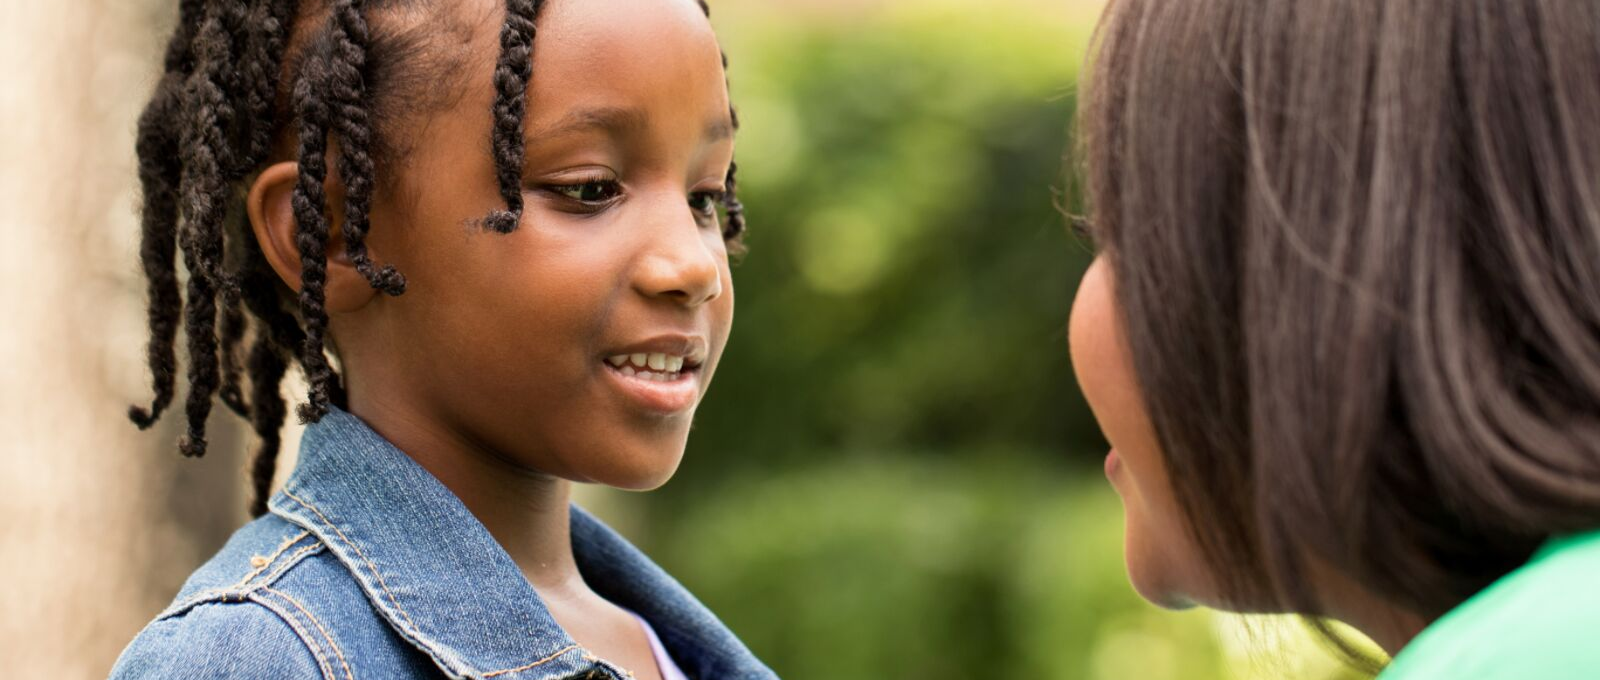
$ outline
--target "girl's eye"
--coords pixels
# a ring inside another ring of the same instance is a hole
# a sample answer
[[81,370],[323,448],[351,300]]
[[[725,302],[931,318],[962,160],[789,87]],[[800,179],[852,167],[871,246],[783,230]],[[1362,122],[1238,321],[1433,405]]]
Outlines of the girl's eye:
[[578,184],[551,186],[551,190],[560,195],[579,202],[593,204],[606,203],[620,195],[621,191],[620,185],[614,181],[591,181]]
[[694,212],[703,217],[715,217],[718,204],[722,201],[723,191],[702,191],[691,194],[689,198],[689,205]]

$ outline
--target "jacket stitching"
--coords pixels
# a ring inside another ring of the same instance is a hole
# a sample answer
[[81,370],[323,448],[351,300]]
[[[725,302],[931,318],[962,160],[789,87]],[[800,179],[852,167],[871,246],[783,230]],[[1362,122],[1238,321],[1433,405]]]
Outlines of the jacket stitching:
[[255,585],[251,586],[248,590],[264,587],[268,584],[276,582],[284,573],[298,564],[298,559],[304,554],[314,552],[322,547],[321,541],[304,547],[297,551],[284,561],[283,565],[276,569],[269,575],[260,579]]
[[563,648],[542,659],[520,667],[506,669],[484,673],[483,677],[488,678],[504,674],[520,672],[531,669],[536,667],[553,661],[559,657],[575,649],[578,649],[578,645],[574,644]]
[[[395,608],[407,622],[415,635],[422,639],[421,630],[401,605],[394,594],[389,588],[376,566],[344,532],[313,504],[300,498],[286,488],[279,490],[283,495],[316,514],[345,544],[349,546],[366,565],[376,579],[379,585]],[[484,678],[528,670],[553,661],[568,652],[579,647],[574,644],[561,649],[542,659],[523,666],[484,673]]]
[[420,636],[421,630],[399,603],[393,592],[389,588],[377,568],[342,530],[313,505],[299,498],[284,488],[281,493],[292,500],[315,513],[326,524],[348,545],[353,549],[373,574],[381,587],[395,608],[402,615],[413,630]]
[[289,548],[309,535],[310,531],[303,531],[298,535],[291,537],[284,541],[260,566],[255,568],[236,584],[234,588],[242,588],[254,578],[266,570]]
[[320,647],[292,614],[258,596],[253,596],[251,600],[275,613],[287,623],[296,633],[314,657],[325,680],[336,680],[331,667],[321,652]]
[[339,647],[323,624],[300,603],[295,599],[287,594],[270,587],[263,585],[260,590],[277,596],[288,602],[301,612],[321,633],[327,642],[329,648],[333,650],[339,660],[348,680],[354,680],[354,675]]
[[301,557],[319,549],[323,544],[319,541],[303,548],[290,555],[272,575],[253,586],[247,585],[215,588],[197,593],[182,601],[172,605],[157,616],[157,620],[179,615],[196,606],[210,601],[235,602],[245,602],[252,591],[277,578],[297,564]]

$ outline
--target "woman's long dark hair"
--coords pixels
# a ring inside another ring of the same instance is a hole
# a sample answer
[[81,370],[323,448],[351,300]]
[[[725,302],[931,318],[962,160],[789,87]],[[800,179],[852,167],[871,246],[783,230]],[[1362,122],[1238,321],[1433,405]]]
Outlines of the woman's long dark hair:
[[[181,319],[188,351],[187,432],[179,446],[187,457],[206,453],[206,423],[215,397],[250,422],[262,441],[252,463],[253,515],[264,514],[287,410],[280,383],[294,360],[310,383],[307,399],[298,409],[302,421],[316,421],[342,399],[341,382],[326,353],[328,320],[324,305],[331,208],[323,187],[331,160],[346,192],[341,230],[349,259],[374,288],[395,296],[405,292],[404,275],[372,261],[365,246],[373,189],[385,177],[381,166],[404,152],[384,134],[386,122],[451,99],[442,84],[474,77],[493,78],[492,139],[488,140],[504,205],[481,220],[487,231],[508,234],[519,225],[522,209],[523,128],[537,19],[544,0],[507,0],[495,69],[478,76],[463,73],[461,60],[443,56],[438,44],[459,38],[449,19],[401,29],[383,15],[396,9],[438,10],[434,0],[180,0],[178,25],[167,47],[162,78],[139,121],[136,146],[143,195],[141,260],[148,282],[150,340],[147,356],[155,394],[149,406],[133,406],[128,415],[142,429],[155,424],[173,401],[178,368],[176,344]],[[292,198],[303,285],[296,295],[270,269],[243,217],[247,181],[276,157],[297,160],[300,173]],[[736,253],[744,231],[743,209],[735,194],[735,168],[726,177],[724,236]],[[179,278],[177,261],[181,252],[188,277]]]
[[1309,559],[1329,565],[1384,599],[1431,621],[1521,564],[1550,536],[1600,527],[1600,119],[1600,4],[1589,0],[1293,0],[1113,0],[1097,38],[1081,129],[1092,224],[1112,267],[1136,372],[1192,533],[1228,596],[1314,614],[1327,611],[1308,585]]

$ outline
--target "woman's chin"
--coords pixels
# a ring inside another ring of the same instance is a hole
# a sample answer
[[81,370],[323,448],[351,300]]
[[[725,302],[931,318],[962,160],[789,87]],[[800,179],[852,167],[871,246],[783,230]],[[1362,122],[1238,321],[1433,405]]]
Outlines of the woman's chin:
[[1127,566],[1130,583],[1137,594],[1152,605],[1166,610],[1179,611],[1193,608],[1198,605],[1193,599],[1167,584],[1164,580],[1142,572],[1138,565],[1130,561]]
[[1130,584],[1138,595],[1151,604],[1164,609],[1176,611],[1191,609],[1197,606],[1209,606],[1204,599],[1196,596],[1196,590],[1187,577],[1189,571],[1175,562],[1174,557],[1157,550],[1152,550],[1152,546],[1130,533],[1125,535],[1124,559]]

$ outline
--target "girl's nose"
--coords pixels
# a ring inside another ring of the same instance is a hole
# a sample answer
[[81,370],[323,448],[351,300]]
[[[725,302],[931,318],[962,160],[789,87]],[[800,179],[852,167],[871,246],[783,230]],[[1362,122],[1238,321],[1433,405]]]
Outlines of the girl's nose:
[[635,288],[646,297],[670,300],[685,307],[694,308],[714,300],[722,295],[721,256],[708,241],[707,234],[716,231],[699,223],[685,200],[678,196],[675,208],[656,211],[660,216],[652,229],[635,273]]

